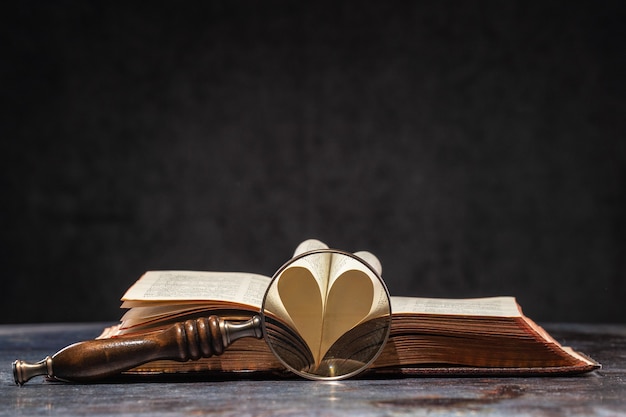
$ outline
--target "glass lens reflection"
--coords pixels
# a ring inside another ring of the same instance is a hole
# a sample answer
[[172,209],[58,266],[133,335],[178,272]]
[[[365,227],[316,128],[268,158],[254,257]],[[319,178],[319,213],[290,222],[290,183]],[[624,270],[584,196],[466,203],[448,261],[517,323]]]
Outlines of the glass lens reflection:
[[351,376],[365,369],[379,354],[387,340],[391,320],[389,294],[378,272],[356,255],[333,250],[319,250],[306,253],[291,260],[276,273],[265,295],[262,313],[264,317],[264,336],[270,348],[285,366],[297,374],[311,379],[339,379]]

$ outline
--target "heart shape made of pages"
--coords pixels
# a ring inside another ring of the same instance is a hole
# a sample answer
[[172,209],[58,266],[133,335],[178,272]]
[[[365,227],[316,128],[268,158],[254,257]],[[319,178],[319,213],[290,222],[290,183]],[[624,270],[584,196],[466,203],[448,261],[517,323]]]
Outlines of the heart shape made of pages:
[[374,290],[371,278],[364,271],[354,270],[346,270],[328,284],[330,288],[325,292],[320,288],[320,284],[308,269],[300,267],[293,267],[284,271],[278,284],[278,292],[283,305],[294,324],[298,332],[310,349],[316,365],[320,363],[329,349],[338,339],[365,319],[371,311],[374,295]]

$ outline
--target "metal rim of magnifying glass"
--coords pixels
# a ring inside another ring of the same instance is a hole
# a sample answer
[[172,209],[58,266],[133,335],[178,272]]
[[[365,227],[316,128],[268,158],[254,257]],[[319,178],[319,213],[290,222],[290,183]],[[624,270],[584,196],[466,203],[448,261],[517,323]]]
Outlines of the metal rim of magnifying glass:
[[[331,381],[346,379],[357,375],[368,369],[371,364],[376,360],[383,350],[389,338],[391,327],[391,298],[387,286],[379,273],[366,261],[360,257],[352,253],[335,249],[317,249],[302,253],[292,258],[283,264],[274,274],[264,295],[260,312],[263,337],[274,356],[289,370],[295,374],[310,380]],[[272,344],[268,342],[268,335],[266,327],[265,306],[268,294],[274,283],[286,268],[299,259],[318,253],[331,253],[343,255],[350,257],[364,264],[376,277],[383,288],[388,301],[388,323],[381,345],[369,361],[354,371],[342,375],[334,376],[318,376],[314,374],[300,371],[294,368],[283,360],[283,359],[275,350]]]

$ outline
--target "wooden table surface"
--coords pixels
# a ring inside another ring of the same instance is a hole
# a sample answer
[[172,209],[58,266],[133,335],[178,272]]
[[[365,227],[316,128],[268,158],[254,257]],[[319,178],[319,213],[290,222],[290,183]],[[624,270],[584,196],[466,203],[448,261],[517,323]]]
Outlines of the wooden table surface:
[[484,415],[497,416],[626,416],[626,325],[549,324],[544,326],[557,340],[591,356],[604,366],[601,370],[581,376],[560,377],[494,378],[490,377],[446,378],[357,379],[334,382],[316,382],[304,380],[259,380],[251,379],[212,381],[129,381],[79,385],[47,381],[39,376],[20,388],[14,384],[11,365],[13,360],[37,361],[71,343],[95,337],[106,324],[0,325],[0,416],[174,416],[178,415],[195,416],[402,416]]

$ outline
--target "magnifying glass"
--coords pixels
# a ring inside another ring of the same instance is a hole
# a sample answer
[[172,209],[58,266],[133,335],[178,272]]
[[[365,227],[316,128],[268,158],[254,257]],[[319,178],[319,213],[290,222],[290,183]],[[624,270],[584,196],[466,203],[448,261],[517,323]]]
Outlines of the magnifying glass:
[[277,359],[290,371],[305,378],[316,380],[336,380],[351,377],[365,370],[378,357],[388,339],[391,323],[391,305],[388,291],[378,271],[360,256],[333,249],[321,249],[304,253],[289,260],[274,274],[264,296],[261,311],[246,322],[226,321],[216,316],[203,317],[178,323],[165,330],[140,336],[90,340],[71,345],[37,363],[28,363],[18,360],[13,363],[15,384],[22,385],[35,376],[44,375],[59,380],[74,382],[88,382],[110,377],[148,362],[164,359],[185,361],[220,355],[233,342],[244,337],[263,338]]

